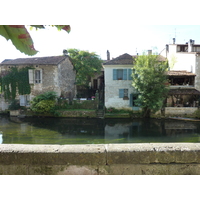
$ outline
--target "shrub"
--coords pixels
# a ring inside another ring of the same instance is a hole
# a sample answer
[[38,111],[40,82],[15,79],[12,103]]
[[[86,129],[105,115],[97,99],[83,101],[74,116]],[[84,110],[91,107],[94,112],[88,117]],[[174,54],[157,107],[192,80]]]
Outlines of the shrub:
[[53,100],[41,100],[43,101],[39,101],[36,105],[35,103],[35,106],[31,108],[32,110],[33,111],[39,113],[48,113],[53,109],[55,105],[55,101]]
[[16,110],[20,109],[20,105],[18,100],[13,100],[9,106],[8,109],[11,110]]
[[195,115],[196,118],[200,118],[200,109],[197,109],[199,110],[195,111],[194,115]]
[[57,96],[55,92],[53,91],[48,91],[50,92],[46,92],[35,97],[31,102],[31,110],[38,113],[47,113],[52,111],[54,107],[56,102],[56,98]]

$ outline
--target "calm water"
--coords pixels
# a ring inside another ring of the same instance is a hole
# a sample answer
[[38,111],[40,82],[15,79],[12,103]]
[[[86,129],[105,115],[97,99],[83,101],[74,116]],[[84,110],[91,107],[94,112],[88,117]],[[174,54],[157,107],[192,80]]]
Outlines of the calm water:
[[170,120],[159,120],[151,119],[147,120],[139,119],[130,120],[128,119],[77,119],[55,118],[26,118],[22,119],[14,117],[4,117],[0,116],[0,143],[9,144],[7,143],[16,144],[87,144],[112,143],[138,143],[161,142],[194,142],[198,143],[200,140],[200,122],[189,122]]

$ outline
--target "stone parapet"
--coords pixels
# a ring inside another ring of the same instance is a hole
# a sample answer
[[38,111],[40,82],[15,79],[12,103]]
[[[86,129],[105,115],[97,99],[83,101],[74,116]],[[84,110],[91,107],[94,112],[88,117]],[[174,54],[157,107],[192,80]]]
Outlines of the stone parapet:
[[94,175],[109,175],[113,174],[120,175],[125,174],[129,175],[156,174],[167,174],[165,175],[174,174],[200,174],[200,144],[196,143],[145,143],[147,144],[138,143],[136,144],[102,144],[80,145],[31,145],[9,144],[0,144],[0,174],[4,175],[9,174],[15,175],[16,174],[33,174],[31,175],[40,174],[46,174],[50,175],[57,174],[67,175],[71,174]]

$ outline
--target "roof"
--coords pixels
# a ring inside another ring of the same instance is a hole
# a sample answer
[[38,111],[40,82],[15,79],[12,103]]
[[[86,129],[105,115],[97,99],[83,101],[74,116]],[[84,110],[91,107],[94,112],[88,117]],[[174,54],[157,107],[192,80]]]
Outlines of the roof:
[[57,65],[64,60],[67,56],[52,56],[50,57],[38,57],[24,58],[12,59],[14,60],[7,59],[3,61],[0,65]]
[[181,89],[170,89],[169,93],[167,94],[170,95],[200,95],[200,91],[199,91],[195,89],[187,89],[183,88],[185,89],[179,88]]
[[[138,55],[134,55],[132,56],[126,53],[122,55],[121,55],[118,57],[114,59],[108,61],[103,64],[104,65],[133,65],[133,61],[137,58]],[[160,61],[166,61],[166,58],[160,55],[158,56],[159,60]]]
[[167,75],[172,76],[196,76],[196,74],[183,70],[181,71],[175,71],[171,70],[173,71],[167,71]]
[[103,64],[106,65],[132,65],[133,63],[133,59],[134,61],[133,57],[135,57],[130,55],[126,53],[122,55],[121,55],[118,57],[114,59],[110,60]]

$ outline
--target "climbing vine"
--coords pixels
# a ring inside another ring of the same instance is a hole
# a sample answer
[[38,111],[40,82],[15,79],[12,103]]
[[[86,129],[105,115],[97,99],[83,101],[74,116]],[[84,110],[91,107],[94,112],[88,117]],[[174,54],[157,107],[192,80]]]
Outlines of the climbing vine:
[[27,67],[19,69],[17,67],[13,67],[8,71],[6,72],[1,74],[0,80],[1,86],[1,92],[5,93],[4,94],[4,98],[7,99],[14,100],[16,96],[17,92],[20,95],[30,94],[31,92],[31,87],[29,83],[28,70],[33,68],[29,67]]

